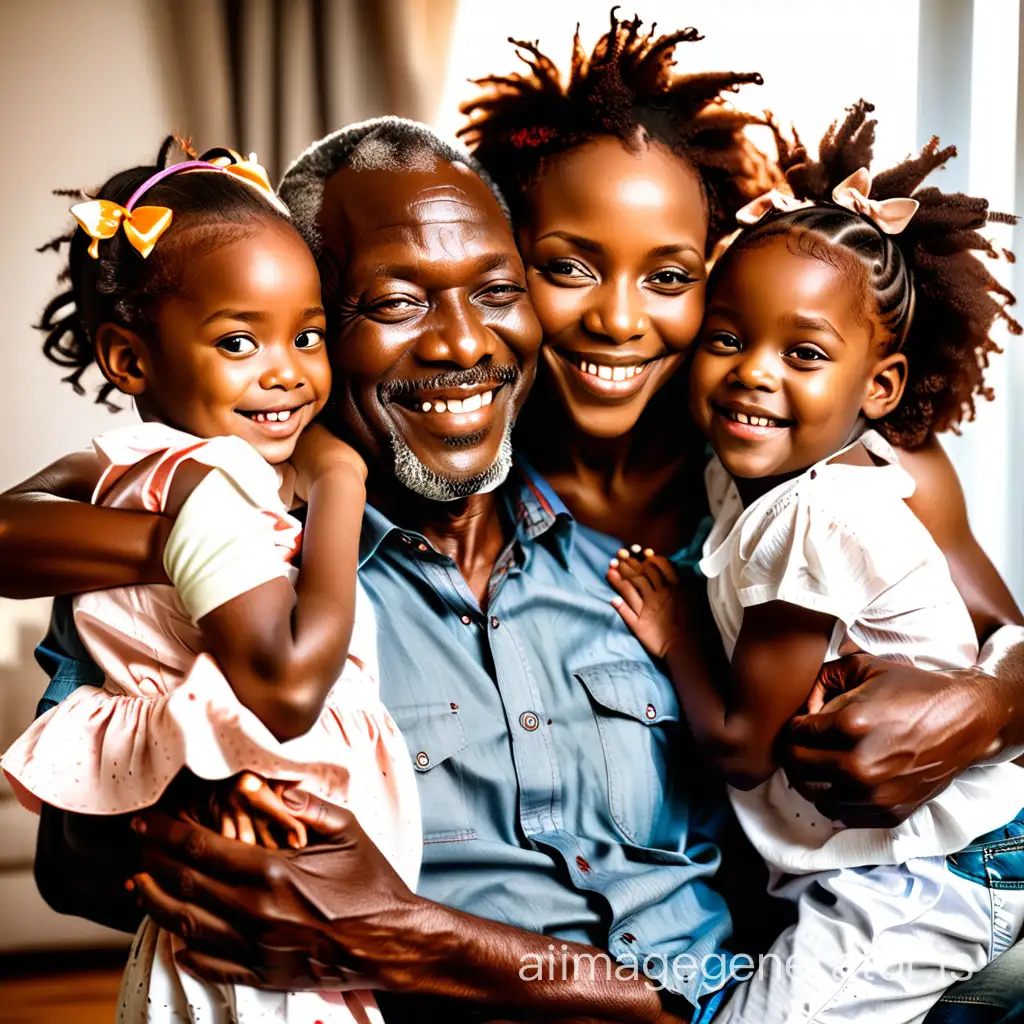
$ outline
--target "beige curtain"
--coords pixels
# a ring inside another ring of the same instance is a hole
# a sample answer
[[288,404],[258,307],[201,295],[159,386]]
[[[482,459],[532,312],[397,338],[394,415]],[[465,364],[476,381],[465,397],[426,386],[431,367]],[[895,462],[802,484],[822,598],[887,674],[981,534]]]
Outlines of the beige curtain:
[[294,157],[315,139],[349,123],[385,113],[431,121],[443,86],[450,33],[458,0],[161,0],[169,33],[170,70],[178,80],[187,124],[180,126],[200,150],[221,144],[257,154],[276,180]]

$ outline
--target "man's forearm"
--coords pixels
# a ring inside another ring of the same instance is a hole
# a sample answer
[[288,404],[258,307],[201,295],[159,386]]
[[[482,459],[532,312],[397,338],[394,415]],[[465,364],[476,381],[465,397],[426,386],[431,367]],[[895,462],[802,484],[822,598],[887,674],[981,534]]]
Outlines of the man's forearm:
[[51,596],[148,583],[166,582],[161,554],[173,521],[159,515],[107,508],[45,496],[7,495],[0,498],[0,597],[19,599]]
[[607,952],[577,943],[568,943],[496,922],[485,920],[418,898],[389,922],[377,948],[388,947],[388,956],[375,960],[374,973],[388,989],[423,996],[443,997],[557,1017],[581,1016],[638,1024],[667,1021],[657,989],[643,979],[615,977],[615,962]]

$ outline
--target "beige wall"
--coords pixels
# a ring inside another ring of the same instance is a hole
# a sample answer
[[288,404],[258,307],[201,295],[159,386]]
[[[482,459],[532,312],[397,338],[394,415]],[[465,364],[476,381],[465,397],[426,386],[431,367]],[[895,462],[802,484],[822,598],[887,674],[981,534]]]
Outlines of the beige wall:
[[[2,209],[0,294],[5,318],[2,371],[4,396],[0,406],[0,489],[4,489],[70,449],[87,444],[93,435],[130,418],[130,410],[113,416],[60,381],[67,373],[42,358],[40,333],[32,329],[44,304],[55,294],[61,262],[53,253],[37,254],[34,248],[66,229],[70,200],[50,195],[53,188],[98,186],[114,170],[152,159],[165,133],[187,127],[177,122],[177,90],[169,81],[159,43],[163,38],[156,0],[0,0],[0,91],[4,112],[4,158],[0,165],[0,202]],[[35,828],[34,819],[15,805],[4,783],[0,800],[0,949],[89,941],[92,934],[83,923],[49,914],[38,899],[29,873]],[[46,680],[31,660],[31,652],[48,619],[47,601],[18,603],[0,600],[0,742],[4,745],[27,724]]]

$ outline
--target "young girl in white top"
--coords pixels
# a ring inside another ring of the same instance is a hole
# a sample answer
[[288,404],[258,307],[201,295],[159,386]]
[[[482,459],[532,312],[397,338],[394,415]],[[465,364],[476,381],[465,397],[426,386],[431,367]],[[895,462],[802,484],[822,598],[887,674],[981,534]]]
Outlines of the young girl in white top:
[[[174,516],[164,552],[168,584],[120,588],[75,597],[74,616],[79,635],[107,677],[104,688],[83,687],[36,722],[3,756],[2,768],[25,806],[38,810],[41,803],[94,816],[130,813],[161,800],[174,811],[190,810],[230,837],[251,843],[304,845],[311,837],[288,807],[315,801],[348,807],[408,884],[415,887],[422,847],[416,786],[408,753],[378,694],[374,613],[355,579],[366,469],[357,453],[312,422],[326,404],[331,386],[318,268],[260,166],[225,149],[165,168],[166,144],[156,165],[122,171],[72,211],[80,224],[68,240],[70,289],[45,312],[47,355],[81,373],[95,361],[107,380],[101,401],[114,389],[133,397],[144,423],[110,431],[93,441],[94,503]],[[147,920],[136,939],[122,987],[119,1021],[215,1023],[271,1021],[363,1024],[380,1016],[370,992],[282,993],[203,983],[176,966],[177,941]],[[291,513],[298,495],[309,501],[305,529]],[[302,573],[291,564],[302,546]]]
[[868,171],[874,126],[862,101],[823,138],[818,161],[780,137],[780,163],[791,192],[773,191],[740,212],[742,229],[709,276],[707,311],[691,369],[691,412],[716,451],[705,477],[715,524],[703,550],[708,599],[731,663],[712,684],[690,659],[681,622],[686,613],[674,570],[661,556],[621,558],[608,572],[623,617],[652,654],[666,659],[696,739],[732,785],[731,800],[747,835],[770,866],[773,891],[797,902],[799,919],[777,942],[759,983],[738,988],[716,1020],[919,1022],[950,983],[982,967],[1016,940],[1024,914],[1024,890],[987,888],[954,872],[944,858],[1012,819],[1024,804],[1024,770],[1011,764],[972,768],[898,827],[858,829],[827,819],[790,787],[773,754],[780,731],[807,699],[822,664],[854,649],[939,671],[974,666],[979,649],[974,627],[938,547],[904,502],[915,488],[891,444],[910,449],[972,417],[977,396],[991,397],[982,380],[997,318],[1021,333],[1004,308],[1012,299],[975,254],[997,255],[979,232],[990,218],[986,201],[917,186],[956,152],[931,142],[920,155],[872,180]]

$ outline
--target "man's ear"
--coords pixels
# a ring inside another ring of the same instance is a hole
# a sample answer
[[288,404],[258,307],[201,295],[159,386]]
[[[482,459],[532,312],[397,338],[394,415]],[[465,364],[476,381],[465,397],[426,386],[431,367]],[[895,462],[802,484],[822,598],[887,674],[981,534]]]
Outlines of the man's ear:
[[877,363],[862,406],[862,415],[871,420],[882,419],[896,409],[902,397],[906,384],[908,364],[906,356],[901,353],[896,353],[882,359]]
[[112,323],[103,323],[95,334],[95,358],[105,378],[121,392],[133,396],[140,396],[146,389],[149,366],[148,349],[140,337],[125,327]]

